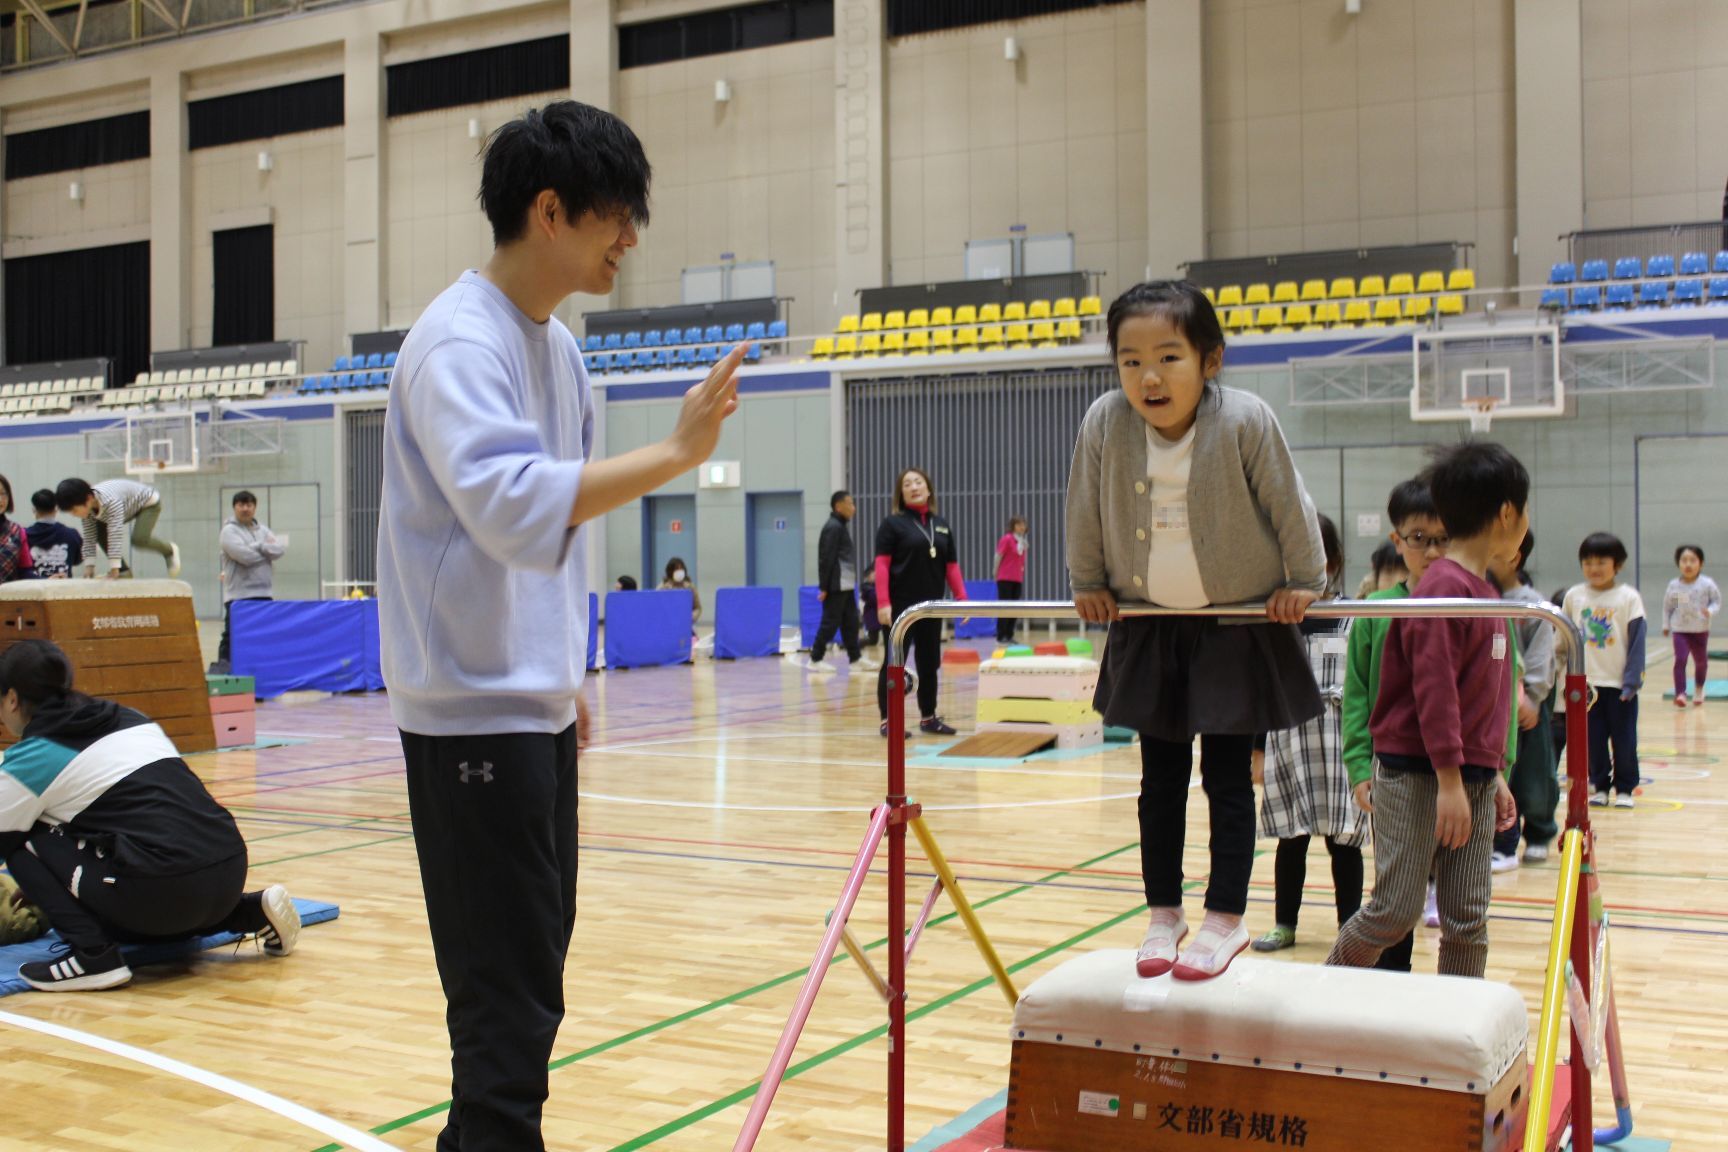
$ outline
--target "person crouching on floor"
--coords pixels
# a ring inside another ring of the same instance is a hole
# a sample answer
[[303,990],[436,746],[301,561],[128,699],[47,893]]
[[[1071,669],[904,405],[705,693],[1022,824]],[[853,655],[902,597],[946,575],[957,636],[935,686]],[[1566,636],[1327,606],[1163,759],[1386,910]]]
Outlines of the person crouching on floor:
[[66,946],[63,956],[22,965],[18,975],[37,991],[84,991],[119,987],[132,979],[119,944],[192,938],[228,931],[257,937],[268,955],[285,957],[295,946],[301,919],[283,885],[244,893],[248,864],[247,848],[231,814],[212,797],[160,727],[132,709],[74,691],[71,663],[58,646],[43,640],[22,640],[0,653],[0,722],[21,741],[0,760],[0,851],[20,891],[13,899],[39,907]]

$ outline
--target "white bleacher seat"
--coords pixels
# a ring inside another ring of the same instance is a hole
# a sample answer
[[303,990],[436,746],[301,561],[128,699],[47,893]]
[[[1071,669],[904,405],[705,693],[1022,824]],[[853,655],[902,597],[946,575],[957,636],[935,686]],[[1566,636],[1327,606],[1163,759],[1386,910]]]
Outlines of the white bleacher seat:
[[299,375],[297,361],[290,360],[283,363],[281,371],[284,376],[289,377],[295,377]]
[[237,382],[233,380],[224,380],[217,387],[216,392],[216,396],[223,399],[230,398],[235,395]]
[[272,379],[282,374],[282,363],[274,361],[268,363],[264,369],[261,375]]
[[225,366],[221,369],[220,378],[223,381],[231,381],[237,378],[238,369],[237,365],[230,364]]
[[143,385],[149,382],[153,374],[147,371],[140,371],[134,381],[134,385]]
[[256,379],[247,382],[245,395],[250,398],[264,398],[267,393],[267,382],[262,379]]
[[166,382],[167,373],[158,370],[149,373],[148,382],[153,385],[160,385]]
[[197,366],[192,371],[191,383],[202,384],[208,377],[209,369],[203,366]]

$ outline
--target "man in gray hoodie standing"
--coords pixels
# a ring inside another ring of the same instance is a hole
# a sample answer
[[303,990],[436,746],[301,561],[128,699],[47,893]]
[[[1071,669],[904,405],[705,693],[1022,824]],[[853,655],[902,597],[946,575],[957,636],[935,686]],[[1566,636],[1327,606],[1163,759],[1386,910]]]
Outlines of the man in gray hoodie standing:
[[217,658],[209,671],[225,675],[230,669],[230,626],[232,604],[239,600],[273,600],[273,562],[284,554],[286,546],[262,523],[256,519],[257,497],[248,490],[240,490],[232,499],[233,516],[225,523],[220,533],[221,571],[224,605],[224,627]]

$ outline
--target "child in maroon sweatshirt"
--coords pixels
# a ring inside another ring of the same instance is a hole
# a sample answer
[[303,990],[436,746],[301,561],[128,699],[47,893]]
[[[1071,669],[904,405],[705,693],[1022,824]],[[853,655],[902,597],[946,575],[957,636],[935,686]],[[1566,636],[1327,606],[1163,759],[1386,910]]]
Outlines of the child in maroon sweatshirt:
[[[1380,690],[1369,722],[1377,764],[1368,797],[1375,824],[1375,885],[1370,901],[1341,928],[1327,964],[1367,967],[1415,926],[1422,914],[1426,884],[1432,867],[1443,931],[1437,970],[1442,974],[1482,977],[1486,968],[1491,845],[1496,826],[1509,826],[1516,809],[1502,773],[1509,720],[1514,654],[1505,620],[1479,619],[1396,619],[1389,630],[1382,660]],[[1514,560],[1528,528],[1529,475],[1523,465],[1501,445],[1472,441],[1440,450],[1423,476],[1451,542],[1447,555],[1428,566],[1414,598],[1468,598],[1499,601],[1499,589],[1485,577],[1490,562]]]

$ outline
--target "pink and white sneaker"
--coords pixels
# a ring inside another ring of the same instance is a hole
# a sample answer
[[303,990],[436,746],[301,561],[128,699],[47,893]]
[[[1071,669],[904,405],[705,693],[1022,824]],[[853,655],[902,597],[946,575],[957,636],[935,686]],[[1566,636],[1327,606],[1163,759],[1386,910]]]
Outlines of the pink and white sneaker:
[[1179,947],[1188,934],[1188,928],[1181,907],[1171,908],[1155,908],[1151,910],[1151,922],[1136,956],[1136,973],[1143,978],[1155,978],[1171,971],[1176,962]]
[[1680,694],[1675,697],[1674,702],[1675,706],[1682,709],[1686,708],[1689,702],[1688,697],[1684,694]]
[[1249,939],[1242,917],[1209,911],[1193,943],[1182,952],[1172,971],[1173,979],[1195,981],[1211,979],[1226,971],[1233,959],[1248,947]]

